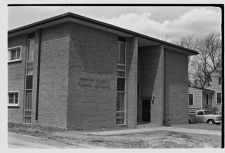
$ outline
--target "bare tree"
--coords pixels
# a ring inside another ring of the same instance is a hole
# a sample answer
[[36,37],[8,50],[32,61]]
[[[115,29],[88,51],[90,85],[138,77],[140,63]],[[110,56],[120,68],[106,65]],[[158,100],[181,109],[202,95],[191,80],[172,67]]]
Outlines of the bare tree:
[[194,39],[194,35],[189,35],[186,37],[182,37],[180,41],[180,45],[183,47],[195,50],[197,45],[196,44],[196,40]]
[[191,63],[190,65],[193,73],[192,74],[192,79],[194,80],[192,84],[192,86],[200,88],[205,88],[205,87],[210,85],[211,79],[211,75],[214,71],[218,70],[221,65],[221,40],[219,35],[213,32],[204,37],[196,39],[195,44],[196,42],[196,48],[195,48],[199,53],[199,55],[195,56],[191,59]]
[[191,49],[199,51],[199,55],[189,57],[189,85],[195,87],[200,88],[204,88],[209,85],[210,85],[211,79],[211,75],[214,71],[218,70],[221,66],[222,57],[221,56],[222,52],[221,51],[221,40],[220,35],[215,33],[216,32],[212,32],[204,37],[195,39],[193,35],[189,35],[186,37],[181,38],[180,42],[177,43],[182,46]]

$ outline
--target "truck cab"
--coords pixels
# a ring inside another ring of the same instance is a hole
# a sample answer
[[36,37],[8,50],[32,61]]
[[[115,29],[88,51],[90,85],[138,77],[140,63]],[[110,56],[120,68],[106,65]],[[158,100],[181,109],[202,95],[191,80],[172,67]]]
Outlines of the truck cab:
[[221,122],[221,115],[217,115],[212,113],[214,112],[207,110],[196,110],[196,111],[195,115],[191,114],[190,116],[189,114],[189,123],[191,118],[193,121],[193,116],[196,123],[201,123],[216,124],[220,124]]

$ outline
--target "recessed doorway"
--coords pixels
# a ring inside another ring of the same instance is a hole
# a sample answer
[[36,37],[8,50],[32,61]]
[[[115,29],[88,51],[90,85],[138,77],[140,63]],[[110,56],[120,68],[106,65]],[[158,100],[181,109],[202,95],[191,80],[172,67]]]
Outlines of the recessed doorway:
[[147,98],[142,98],[139,104],[139,108],[138,111],[139,109],[138,122],[139,124],[146,123],[152,122],[151,121],[151,97]]
[[151,100],[149,99],[143,99],[142,102],[142,122],[150,122],[151,120],[151,115],[150,111],[151,107]]

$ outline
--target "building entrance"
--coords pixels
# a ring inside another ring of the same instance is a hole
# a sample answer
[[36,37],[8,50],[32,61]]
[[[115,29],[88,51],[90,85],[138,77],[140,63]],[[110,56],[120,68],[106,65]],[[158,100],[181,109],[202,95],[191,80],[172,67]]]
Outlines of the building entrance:
[[142,122],[150,122],[151,120],[151,115],[150,111],[151,107],[151,100],[149,99],[143,99],[142,102]]
[[140,102],[138,104],[138,108],[137,119],[138,123],[142,124],[143,123],[147,123],[151,122],[151,97],[147,98],[142,98]]

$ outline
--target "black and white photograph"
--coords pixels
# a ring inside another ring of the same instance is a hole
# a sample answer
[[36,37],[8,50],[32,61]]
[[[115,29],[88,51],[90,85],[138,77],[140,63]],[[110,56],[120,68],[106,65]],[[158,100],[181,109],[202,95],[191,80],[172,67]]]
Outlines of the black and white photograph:
[[115,149],[163,149],[168,148],[172,149],[207,148],[219,149],[224,148],[224,4],[218,3],[181,4],[177,3],[166,4],[160,3],[137,4],[133,3],[91,3],[87,4],[73,3],[52,3],[12,3],[6,4],[7,21],[6,32],[7,48],[8,52],[4,54],[6,61],[2,62],[6,67],[5,93],[6,97],[5,101],[6,113],[4,117],[7,125],[7,149],[76,149]]

